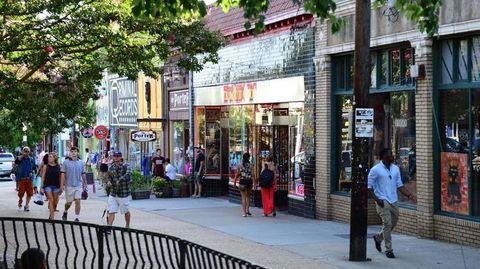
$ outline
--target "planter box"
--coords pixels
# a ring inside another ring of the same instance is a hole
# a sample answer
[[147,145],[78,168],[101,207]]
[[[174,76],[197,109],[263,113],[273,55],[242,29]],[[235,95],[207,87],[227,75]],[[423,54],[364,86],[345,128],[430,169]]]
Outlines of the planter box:
[[135,190],[137,191],[132,191],[131,196],[132,194],[132,200],[145,199],[149,199],[150,197],[151,192],[147,190]]

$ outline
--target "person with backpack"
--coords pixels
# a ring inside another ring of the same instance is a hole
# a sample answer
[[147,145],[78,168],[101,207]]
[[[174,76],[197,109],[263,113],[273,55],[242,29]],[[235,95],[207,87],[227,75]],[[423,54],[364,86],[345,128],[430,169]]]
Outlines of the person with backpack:
[[242,163],[238,165],[236,170],[237,172],[235,176],[234,183],[234,187],[237,186],[237,181],[239,180],[238,188],[239,188],[241,196],[243,215],[243,217],[251,216],[252,215],[249,210],[249,206],[251,194],[254,184],[255,179],[252,172],[254,167],[250,163],[250,155],[248,152],[243,154]]
[[259,184],[261,188],[261,193],[264,216],[266,217],[270,214],[275,217],[276,216],[276,212],[274,204],[274,196],[276,188],[276,180],[277,176],[276,169],[271,157],[268,157],[260,176]]

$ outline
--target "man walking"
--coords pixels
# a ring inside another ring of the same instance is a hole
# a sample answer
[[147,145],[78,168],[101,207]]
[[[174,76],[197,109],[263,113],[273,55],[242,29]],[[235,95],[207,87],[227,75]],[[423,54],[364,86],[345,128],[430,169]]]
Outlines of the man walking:
[[157,149],[156,152],[156,157],[155,155],[152,159],[152,174],[154,175],[152,176],[165,178],[165,172],[164,165],[165,159],[162,155],[161,157],[161,149]]
[[113,223],[115,218],[115,214],[120,211],[120,213],[125,215],[125,227],[129,229],[130,223],[131,215],[129,211],[129,205],[131,198],[131,173],[129,168],[127,164],[122,161],[122,155],[120,151],[115,151],[113,154],[113,162],[108,171],[108,181],[107,185],[111,186],[111,190],[110,194],[108,198],[108,219],[107,224],[111,227]]
[[380,252],[382,251],[381,242],[385,239],[386,257],[391,258],[395,258],[392,247],[391,237],[391,233],[398,221],[399,215],[399,211],[397,203],[398,200],[397,189],[409,199],[416,202],[415,196],[408,191],[403,185],[400,174],[400,171],[397,165],[393,164],[393,157],[390,149],[383,149],[380,153],[380,157],[381,161],[371,169],[368,175],[368,189],[371,196],[376,201],[376,209],[382,220],[383,227],[381,232],[373,237],[376,249]]
[[194,193],[192,196],[193,198],[197,198],[201,197],[202,189],[201,179],[203,178],[204,174],[204,170],[205,154],[204,156],[203,151],[201,148],[197,148],[197,154],[195,159],[194,174],[194,182],[195,186]]
[[62,216],[62,220],[66,221],[67,219],[68,211],[73,201],[75,204],[75,216],[74,221],[78,222],[79,220],[80,209],[81,209],[80,203],[82,191],[86,189],[87,184],[85,172],[84,167],[84,163],[78,159],[78,147],[70,147],[70,158],[64,161],[61,170],[62,174],[61,185],[64,185],[66,201],[65,206],[65,210]]
[[26,200],[24,208],[23,206],[24,211],[29,211],[29,205],[31,198],[33,195],[33,181],[32,176],[34,168],[35,163],[33,158],[29,156],[30,152],[30,147],[23,147],[23,154],[15,159],[14,166],[13,170],[16,170],[16,181],[19,200],[18,201],[18,210],[22,210],[23,198],[26,192]]

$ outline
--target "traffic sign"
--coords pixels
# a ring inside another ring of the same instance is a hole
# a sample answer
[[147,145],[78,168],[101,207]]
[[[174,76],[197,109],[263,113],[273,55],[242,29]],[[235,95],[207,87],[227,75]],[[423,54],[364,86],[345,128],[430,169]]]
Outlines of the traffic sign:
[[106,138],[107,138],[108,134],[108,128],[103,125],[97,125],[94,130],[94,134],[97,139],[102,140]]

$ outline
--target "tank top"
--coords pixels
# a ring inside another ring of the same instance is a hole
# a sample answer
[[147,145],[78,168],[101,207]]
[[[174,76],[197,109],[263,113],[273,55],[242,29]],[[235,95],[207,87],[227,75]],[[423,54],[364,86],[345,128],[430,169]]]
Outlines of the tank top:
[[45,175],[45,181],[44,185],[47,186],[55,186],[59,188],[60,186],[60,172],[61,170],[59,165],[52,166],[50,165],[46,165],[45,168],[47,169]]

